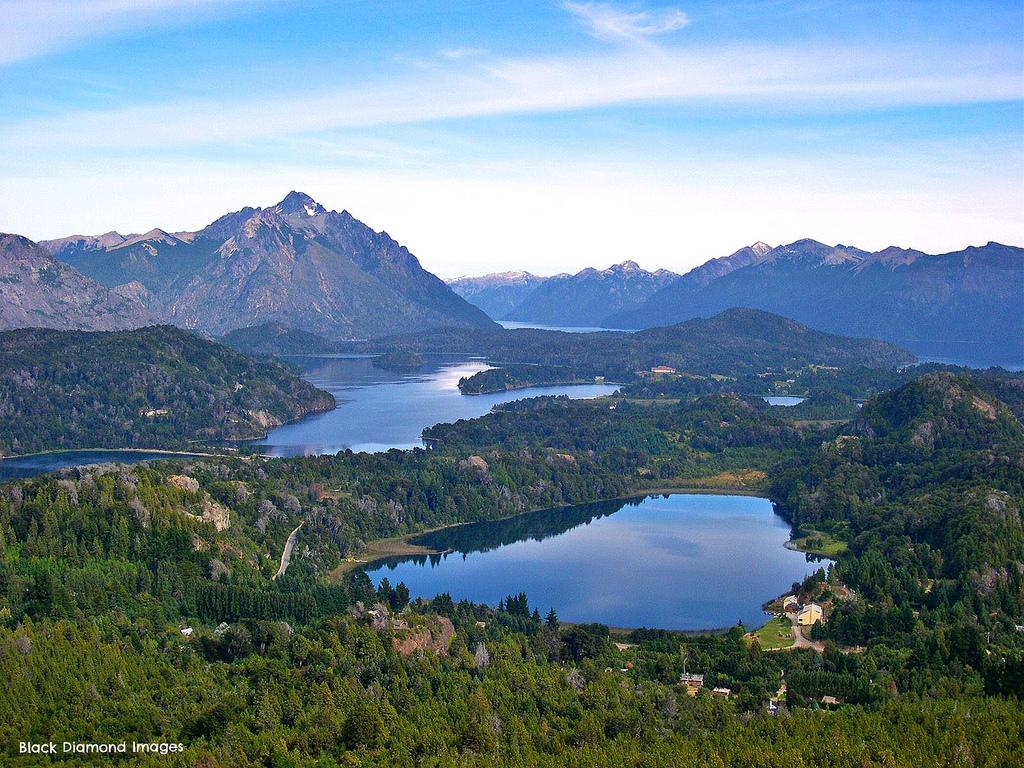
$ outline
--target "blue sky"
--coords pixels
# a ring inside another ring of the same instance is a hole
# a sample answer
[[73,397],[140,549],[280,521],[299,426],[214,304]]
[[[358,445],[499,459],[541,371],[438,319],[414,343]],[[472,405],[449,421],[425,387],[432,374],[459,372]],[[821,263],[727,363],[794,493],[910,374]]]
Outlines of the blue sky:
[[759,239],[775,244],[807,237],[877,249],[893,243],[938,252],[993,240],[1024,244],[1024,12],[1019,2],[858,2],[743,0],[716,2],[401,2],[253,0],[0,0],[0,229],[39,239],[77,233],[199,228],[229,209],[274,203],[292,188],[308,192],[329,208],[344,209],[407,244],[428,268],[444,276],[521,268],[545,274],[631,259],[680,271]]

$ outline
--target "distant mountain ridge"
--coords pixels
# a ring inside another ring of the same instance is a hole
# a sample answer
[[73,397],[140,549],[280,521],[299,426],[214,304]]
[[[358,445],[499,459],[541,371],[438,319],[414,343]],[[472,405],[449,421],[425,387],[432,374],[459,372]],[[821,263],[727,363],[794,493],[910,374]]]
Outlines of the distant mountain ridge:
[[531,292],[551,278],[538,276],[524,271],[510,271],[474,277],[465,276],[449,280],[448,285],[459,295],[485,312],[493,319],[503,319],[523,301]]
[[611,312],[622,311],[641,306],[645,300],[679,276],[662,268],[653,272],[642,269],[635,261],[628,260],[602,270],[587,268],[575,274],[562,274],[541,278],[525,272],[497,273],[474,278],[460,278],[449,283],[460,294],[486,311],[494,319],[565,326],[596,326]]
[[639,308],[610,314],[599,324],[611,328],[643,328],[668,325],[696,317],[708,317],[730,307],[745,306],[781,314],[824,331],[895,341],[921,354],[928,354],[928,345],[937,342],[958,342],[979,353],[1008,354],[1024,362],[1024,249],[995,243],[937,255],[892,247],[874,253],[844,245],[830,246],[808,238],[767,250],[752,247],[694,269],[655,293]]
[[304,193],[294,191],[270,208],[246,208],[222,216],[200,231],[171,233],[157,228],[140,235],[125,236],[115,232],[97,236],[76,236],[40,242],[54,257],[121,295],[143,300],[151,317],[161,321],[215,335],[270,323],[308,331],[330,339],[359,338],[449,326],[487,327],[492,324],[486,314],[454,293],[440,279],[422,268],[415,256],[384,232],[375,232],[346,211],[330,211]]

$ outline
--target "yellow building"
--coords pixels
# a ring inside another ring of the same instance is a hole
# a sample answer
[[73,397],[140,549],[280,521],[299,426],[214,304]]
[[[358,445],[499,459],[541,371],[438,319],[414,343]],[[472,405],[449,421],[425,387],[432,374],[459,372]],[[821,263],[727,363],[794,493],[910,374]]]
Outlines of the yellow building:
[[818,605],[814,603],[810,603],[798,612],[797,617],[797,621],[800,626],[810,626],[819,621],[823,621],[823,609]]

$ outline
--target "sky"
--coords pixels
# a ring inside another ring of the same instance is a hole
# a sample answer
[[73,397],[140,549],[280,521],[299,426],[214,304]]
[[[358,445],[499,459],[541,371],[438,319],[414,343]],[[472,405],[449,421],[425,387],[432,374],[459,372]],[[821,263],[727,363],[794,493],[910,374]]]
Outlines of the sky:
[[274,204],[292,189],[306,192],[330,209],[344,210],[407,245],[425,267],[444,277],[518,269],[546,275],[634,259],[645,267],[682,271],[759,240],[775,245],[807,237],[874,250],[893,244],[941,253],[992,240],[1024,246],[1024,3],[991,1],[725,0],[658,2],[341,0],[0,0],[0,229],[39,240],[75,234],[196,230],[229,210]]

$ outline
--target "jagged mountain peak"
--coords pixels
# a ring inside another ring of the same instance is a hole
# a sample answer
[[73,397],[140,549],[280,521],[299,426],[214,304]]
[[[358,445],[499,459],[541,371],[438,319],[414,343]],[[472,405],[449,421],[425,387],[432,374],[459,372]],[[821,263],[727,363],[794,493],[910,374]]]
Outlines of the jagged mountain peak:
[[458,285],[473,284],[487,286],[517,283],[525,281],[543,279],[527,271],[519,270],[512,270],[508,271],[491,273],[477,276],[464,275],[447,280],[449,285]]
[[284,216],[291,216],[295,215],[307,217],[319,216],[328,213],[327,209],[307,194],[293,190],[271,209]]
[[603,269],[587,268],[573,275],[557,275],[549,278],[527,295],[501,319],[557,325],[594,326],[611,310],[638,306],[652,294],[676,278],[676,274],[666,270],[646,271],[636,261],[626,260]]
[[137,235],[130,235],[120,243],[109,247],[109,250],[113,250],[132,247],[141,243],[176,245],[184,242],[179,238],[159,228],[154,228],[145,233]]
[[383,232],[376,232],[347,213],[331,211],[303,192],[293,191],[269,208],[247,207],[218,217],[200,231],[172,234],[158,228],[112,247],[60,251],[57,257],[111,289],[122,286],[115,294],[141,298],[156,319],[214,335],[271,322],[310,330],[330,339],[364,337],[453,325],[487,327],[493,324],[483,312],[464,301],[421,265],[409,250]]
[[608,270],[615,271],[632,272],[643,271],[639,264],[635,261],[631,260],[625,260],[617,264],[612,265]]
[[785,259],[793,261],[814,263],[824,266],[835,266],[845,264],[857,264],[864,260],[870,254],[859,249],[838,244],[834,247],[807,237],[771,250],[766,256],[767,260],[776,261]]

